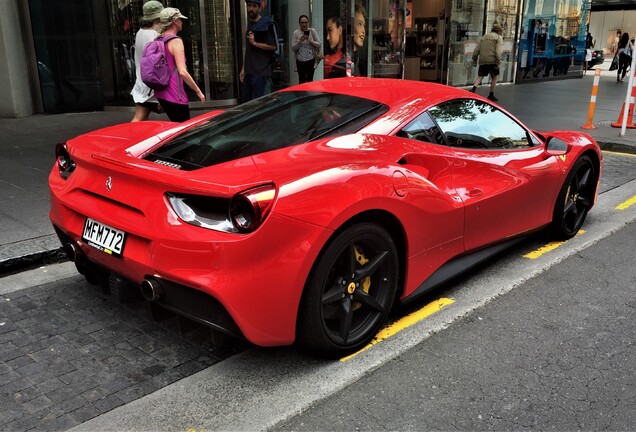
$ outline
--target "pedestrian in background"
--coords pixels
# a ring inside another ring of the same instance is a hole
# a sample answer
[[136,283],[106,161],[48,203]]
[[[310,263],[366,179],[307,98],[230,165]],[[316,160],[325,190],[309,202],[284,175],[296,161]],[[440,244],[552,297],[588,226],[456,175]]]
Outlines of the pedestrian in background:
[[[173,71],[176,67],[176,72],[171,75],[169,84],[166,88],[155,91],[155,95],[171,121],[176,122],[182,122],[190,119],[190,111],[188,103],[188,98],[185,92],[184,82],[195,92],[200,101],[205,101],[205,97],[187,69],[185,57],[184,45],[181,37],[176,37],[166,42],[166,57],[169,69]],[[183,23],[182,20],[188,18],[180,13],[179,9],[173,8],[164,8],[160,14],[160,20],[162,28],[161,37],[168,35],[175,35],[182,30]]]
[[628,68],[631,64],[632,59],[633,45],[629,38],[629,34],[626,32],[622,34],[619,44],[618,42],[617,54],[619,57],[619,66],[617,70],[617,82],[622,82],[626,74]]
[[238,77],[243,84],[243,103],[264,95],[266,91],[266,86],[272,75],[272,57],[276,48],[276,42],[271,19],[260,15],[261,11],[261,5],[260,0],[245,0],[248,18],[246,33],[246,45],[243,66]]
[[503,52],[503,41],[502,37],[503,29],[499,24],[495,22],[492,27],[491,32],[483,36],[478,45],[473,52],[472,59],[475,68],[479,59],[479,64],[478,75],[470,92],[476,92],[477,86],[480,86],[483,79],[486,75],[490,75],[491,79],[490,86],[490,91],[488,99],[492,101],[498,101],[494,94],[494,91],[499,73],[499,67]]
[[150,112],[161,113],[159,104],[157,100],[154,96],[153,90],[144,84],[141,78],[140,69],[141,59],[145,45],[159,36],[160,24],[160,14],[164,7],[159,1],[151,0],[143,4],[143,14],[139,23],[140,27],[135,36],[135,51],[134,55],[135,59],[136,80],[132,89],[131,94],[136,105],[134,116],[131,122],[143,121],[148,119]]
[[594,43],[593,38],[590,32],[588,32],[586,38],[586,50],[585,54],[584,73],[585,74],[589,67],[589,63],[592,59],[592,51],[594,47]]
[[292,37],[292,50],[294,51],[296,59],[296,71],[297,69],[300,84],[313,81],[314,70],[317,65],[316,57],[316,53],[322,46],[319,36],[314,28],[309,27],[309,19],[307,15],[301,15],[299,18],[299,29],[294,30]]

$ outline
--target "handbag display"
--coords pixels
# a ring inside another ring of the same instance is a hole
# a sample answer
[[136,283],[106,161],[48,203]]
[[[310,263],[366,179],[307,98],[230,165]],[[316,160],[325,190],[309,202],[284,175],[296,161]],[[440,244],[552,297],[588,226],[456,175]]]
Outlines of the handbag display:
[[314,47],[314,51],[315,59],[316,64],[323,60],[324,59],[324,55],[322,52],[322,51],[321,47]]

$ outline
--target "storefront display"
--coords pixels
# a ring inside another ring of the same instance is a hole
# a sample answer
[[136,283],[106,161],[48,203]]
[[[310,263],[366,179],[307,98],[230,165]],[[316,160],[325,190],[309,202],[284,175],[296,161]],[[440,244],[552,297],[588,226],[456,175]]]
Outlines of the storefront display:
[[528,0],[525,4],[520,37],[517,82],[528,80],[559,78],[570,76],[579,76],[583,73],[585,50],[586,24],[589,12],[589,3],[584,0],[561,0],[552,5],[538,4],[537,0]]
[[[273,18],[278,24],[278,38],[283,50],[272,62],[271,91],[292,86],[294,62],[288,44],[300,14],[307,14],[322,40],[324,57],[315,75],[317,79],[350,76],[386,77],[438,82],[454,86],[469,86],[475,81],[477,70],[472,61],[472,55],[482,37],[497,23],[503,27],[503,53],[498,83],[581,75],[590,0],[338,0],[304,0],[298,3],[287,0],[261,0],[262,14]],[[29,6],[39,87],[45,112],[66,112],[101,108],[114,105],[132,106],[130,91],[135,80],[134,43],[144,0],[78,0],[72,12],[60,17],[58,1],[29,0]],[[206,96],[206,102],[200,103],[193,94],[188,94],[193,106],[217,106],[235,104],[240,98],[240,83],[238,77],[244,50],[243,42],[246,14],[244,0],[162,0],[163,6],[179,8],[188,18],[181,32],[189,71]],[[481,85],[490,82],[487,76]]]

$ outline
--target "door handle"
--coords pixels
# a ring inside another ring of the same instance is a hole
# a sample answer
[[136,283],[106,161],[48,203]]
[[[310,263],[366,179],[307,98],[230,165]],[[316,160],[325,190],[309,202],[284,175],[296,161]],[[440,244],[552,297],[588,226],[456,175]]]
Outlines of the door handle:
[[477,188],[474,188],[467,191],[467,196],[472,197],[474,197],[479,196],[483,194],[483,192],[481,189]]

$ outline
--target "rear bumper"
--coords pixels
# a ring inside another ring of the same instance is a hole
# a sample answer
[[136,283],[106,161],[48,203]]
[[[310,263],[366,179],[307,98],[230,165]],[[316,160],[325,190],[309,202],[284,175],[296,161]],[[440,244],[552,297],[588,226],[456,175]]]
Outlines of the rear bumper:
[[129,234],[122,257],[111,256],[85,243],[80,236],[87,216],[119,229],[126,229],[109,215],[83,215],[65,205],[53,190],[51,197],[50,218],[63,244],[73,244],[86,262],[115,273],[137,285],[148,279],[158,281],[166,289],[166,297],[156,300],[161,306],[206,325],[234,335],[242,335],[252,343],[264,346],[288,345],[294,342],[298,307],[307,276],[319,251],[331,232],[323,228],[273,213],[258,231],[249,235],[230,235],[187,225],[173,227],[170,231],[156,232],[154,238],[143,238]]

